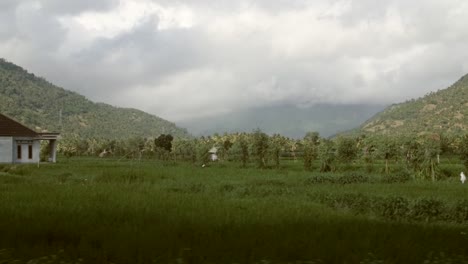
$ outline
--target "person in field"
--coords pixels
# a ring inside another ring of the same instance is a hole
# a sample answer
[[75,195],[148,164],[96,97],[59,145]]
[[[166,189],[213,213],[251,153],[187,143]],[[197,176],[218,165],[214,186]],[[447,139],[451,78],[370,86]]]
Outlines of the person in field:
[[460,177],[460,179],[462,183],[463,185],[466,180],[466,177],[464,173],[465,172],[461,172]]

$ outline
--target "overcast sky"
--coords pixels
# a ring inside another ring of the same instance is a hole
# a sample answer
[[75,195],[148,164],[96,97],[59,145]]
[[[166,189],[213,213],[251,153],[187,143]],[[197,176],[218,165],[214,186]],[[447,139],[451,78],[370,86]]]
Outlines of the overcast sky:
[[206,116],[248,108],[278,105],[308,106],[317,103],[368,103],[385,104],[398,102],[446,87],[468,72],[468,0],[312,0],[91,0],[0,0],[0,56],[29,70],[64,88],[78,92],[93,100],[120,106],[137,108],[174,121]]

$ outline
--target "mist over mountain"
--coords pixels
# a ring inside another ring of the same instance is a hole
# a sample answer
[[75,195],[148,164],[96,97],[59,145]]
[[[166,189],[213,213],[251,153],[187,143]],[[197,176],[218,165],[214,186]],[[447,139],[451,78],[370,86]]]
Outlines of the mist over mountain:
[[200,118],[182,121],[177,123],[179,126],[186,127],[194,136],[203,135],[209,135],[215,133],[221,134],[225,132],[250,132],[255,129],[259,128],[263,131],[269,134],[278,133],[293,138],[302,138],[307,132],[316,131],[322,136],[326,137],[331,136],[339,132],[351,129],[357,127],[376,113],[384,109],[384,105],[370,105],[362,104],[350,105],[328,104],[319,104],[306,107],[299,107],[288,105],[264,107],[251,109],[210,117]]

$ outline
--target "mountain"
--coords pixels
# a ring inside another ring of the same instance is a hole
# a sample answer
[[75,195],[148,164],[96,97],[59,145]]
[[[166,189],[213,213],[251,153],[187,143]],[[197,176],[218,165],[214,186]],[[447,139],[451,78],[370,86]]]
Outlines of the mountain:
[[327,137],[346,130],[357,127],[374,114],[384,109],[384,105],[367,105],[363,104],[349,105],[318,104],[307,107],[298,107],[290,105],[262,107],[206,118],[199,118],[178,122],[178,125],[185,127],[193,134],[198,136],[203,135],[210,135],[214,133],[235,132],[250,132],[255,129],[259,128],[263,131],[269,134],[278,133],[293,138],[302,138],[307,132],[314,131],[319,132],[321,136]]
[[361,125],[359,129],[350,132],[353,133],[361,133],[394,134],[406,134],[435,133],[456,134],[466,133],[468,128],[468,75],[465,76],[448,88],[436,92],[432,92],[421,98],[412,100],[402,103],[392,105],[376,115]]
[[43,78],[37,77],[18,66],[0,58],[0,112],[7,115],[40,132],[51,131],[59,131],[65,137],[72,134],[77,134],[82,137],[90,137],[113,138],[117,139],[138,136],[144,137],[157,136],[161,134],[171,134],[177,137],[188,137],[187,131],[178,127],[173,123],[160,118],[135,109],[120,108],[101,103],[94,103],[83,96],[73,92],[65,90],[50,83]]

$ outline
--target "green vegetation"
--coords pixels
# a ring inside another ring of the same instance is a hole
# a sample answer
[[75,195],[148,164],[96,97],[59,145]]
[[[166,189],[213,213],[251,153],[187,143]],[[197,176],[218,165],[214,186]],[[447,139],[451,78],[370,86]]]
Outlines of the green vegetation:
[[[358,263],[467,263],[468,189],[452,177],[437,182],[416,180],[396,172],[391,176],[375,173],[363,173],[359,167],[352,168],[352,172],[322,173],[305,171],[300,161],[283,160],[279,169],[256,169],[256,162],[243,169],[240,163],[217,162],[204,167],[193,163],[131,159],[61,158],[61,163],[25,166],[1,165],[0,172],[0,263],[27,263],[105,263]],[[378,166],[383,169],[384,163],[379,161]],[[318,168],[318,161],[312,166]]]
[[366,122],[357,130],[353,131],[349,133],[379,134],[396,135],[394,134],[404,135],[424,133],[443,133],[447,135],[458,135],[466,133],[468,128],[468,75],[466,75],[447,89],[432,92],[421,98],[412,100],[402,103],[392,105]]
[[[59,143],[60,162],[56,164],[24,165],[0,165],[0,263],[350,263],[468,263],[468,189],[458,181],[458,174],[468,168],[468,137],[465,133],[465,92],[468,88],[467,76],[448,89],[408,103],[393,106],[365,124],[361,133],[327,139],[314,132],[308,132],[302,140],[293,139],[277,134],[271,136],[258,129],[250,133],[237,133],[194,138],[166,121],[136,110],[115,108],[104,104],[94,104],[83,97],[54,86],[10,63],[0,60],[0,110],[39,130],[61,130],[65,136]],[[61,110],[63,124],[52,121]],[[209,150],[217,150],[217,161],[213,162]]]
[[73,92],[67,91],[52,84],[43,79],[29,73],[20,67],[0,59],[0,112],[9,116],[38,131],[48,131],[61,132],[64,137],[72,137],[77,134],[82,138],[97,138],[120,139],[132,137],[144,137],[157,136],[161,134],[170,134],[177,137],[188,137],[187,132],[174,124],[160,118],[135,109],[120,108],[101,103],[93,103],[83,96]]

